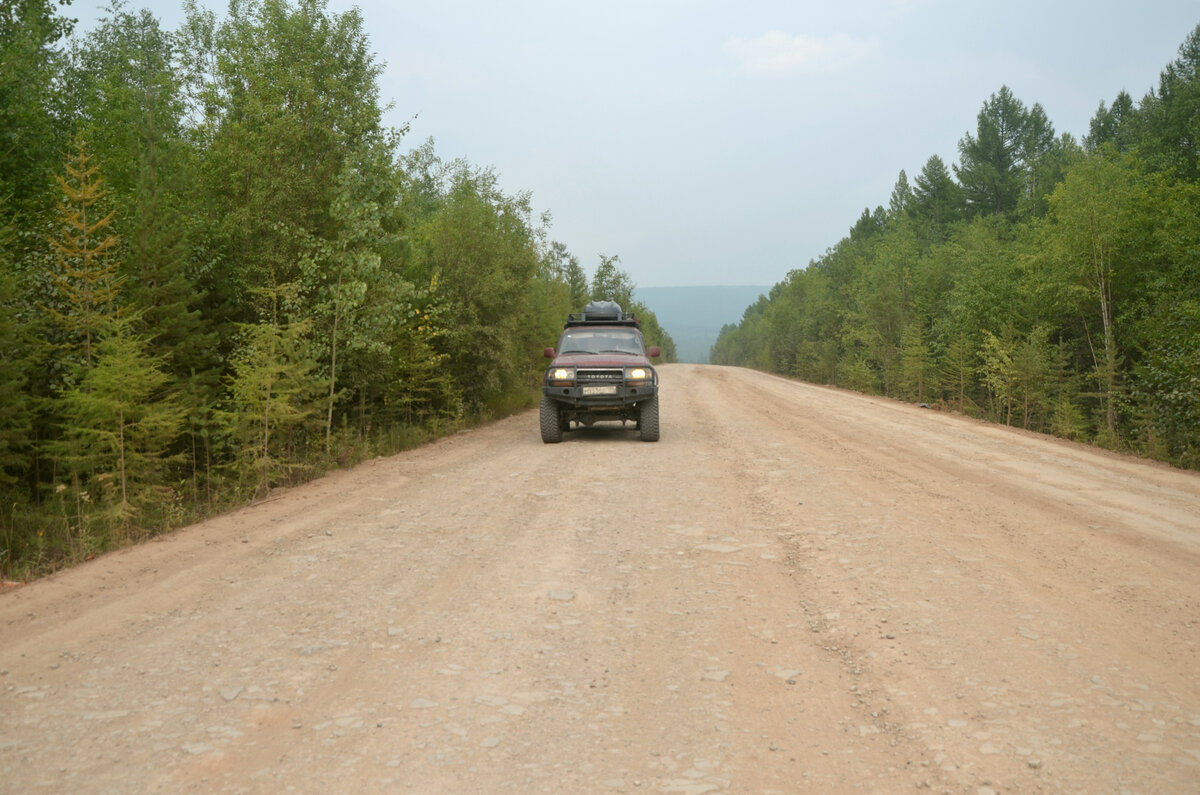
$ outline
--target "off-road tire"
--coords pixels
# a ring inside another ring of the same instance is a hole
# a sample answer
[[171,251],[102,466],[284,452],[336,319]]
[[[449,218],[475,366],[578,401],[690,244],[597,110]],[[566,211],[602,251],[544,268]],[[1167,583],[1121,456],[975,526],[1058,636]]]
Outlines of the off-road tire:
[[561,442],[563,437],[563,424],[558,403],[543,395],[540,404],[540,428],[542,441],[547,444]]
[[657,442],[660,436],[659,423],[659,400],[656,393],[651,399],[640,404],[638,424],[641,442]]

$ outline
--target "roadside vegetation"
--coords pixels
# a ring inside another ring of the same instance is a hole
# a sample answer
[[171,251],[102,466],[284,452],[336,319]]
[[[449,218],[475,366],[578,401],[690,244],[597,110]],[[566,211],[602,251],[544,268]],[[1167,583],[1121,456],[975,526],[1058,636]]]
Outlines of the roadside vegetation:
[[1158,86],[1137,102],[1125,91],[1099,106],[1082,143],[1055,130],[1040,104],[1026,105],[1004,86],[984,102],[975,127],[959,142],[959,162],[949,167],[939,156],[931,156],[911,182],[902,170],[886,206],[865,209],[847,236],[806,267],[793,271],[747,311],[739,324],[725,326],[711,355],[714,363],[747,366],[811,381],[917,402],[1200,469],[1200,27],[1196,28],[1161,74]]
[[595,298],[614,298],[641,315],[648,338],[670,359],[674,346],[650,311],[631,302],[633,284],[614,256],[602,256],[590,281],[576,256],[550,237],[550,217],[534,215],[529,194],[505,194],[491,169],[439,158],[432,141],[404,148],[405,129],[386,128],[377,82],[380,73],[358,12],[328,13],[324,0],[255,0],[233,4],[223,18],[188,1],[182,29],[165,31],[151,14],[116,3],[93,31],[77,32],[54,0],[20,0],[0,8],[0,573],[5,579],[31,577],[265,495],[272,490],[534,404],[544,364],[540,351],[555,340],[567,313]]

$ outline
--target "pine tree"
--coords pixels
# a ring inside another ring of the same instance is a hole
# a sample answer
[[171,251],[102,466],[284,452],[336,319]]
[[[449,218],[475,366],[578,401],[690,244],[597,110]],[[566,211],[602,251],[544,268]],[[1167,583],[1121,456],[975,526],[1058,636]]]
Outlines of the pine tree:
[[1035,326],[1021,339],[1015,340],[1012,354],[1014,399],[1021,414],[1023,428],[1041,430],[1044,422],[1048,401],[1049,385],[1053,360],[1053,353],[1049,341],[1049,329],[1044,326]]
[[959,144],[961,164],[955,167],[968,207],[973,213],[1012,215],[1016,210],[1025,182],[1028,165],[1025,159],[1029,141],[1029,112],[1021,101],[1016,98],[1006,85],[992,95],[978,114],[976,135],[966,134]]
[[969,390],[974,385],[978,358],[970,339],[966,333],[955,333],[950,337],[945,354],[941,360],[941,386],[944,393],[949,395],[957,410],[963,413],[975,413],[974,411],[968,412],[968,402],[974,408],[974,404],[969,395]]
[[173,374],[186,378],[193,369],[209,369],[215,341],[203,324],[198,307],[203,295],[188,274],[187,260],[195,223],[189,223],[183,208],[182,187],[191,175],[181,128],[183,109],[179,81],[172,69],[173,41],[148,10],[133,14],[117,7],[86,37],[76,55],[72,78],[83,95],[80,121],[97,158],[103,162],[106,181],[121,220],[121,274],[127,281],[122,293],[126,303],[142,312],[143,332],[152,335],[152,346],[157,355],[165,354]]
[[1049,415],[1048,428],[1051,433],[1067,439],[1080,439],[1084,437],[1086,429],[1086,419],[1079,405],[1079,378],[1073,368],[1069,346],[1061,342],[1050,351],[1052,357],[1049,367]]
[[901,382],[907,397],[915,399],[919,402],[926,402],[929,398],[932,384],[936,381],[936,370],[925,335],[919,322],[910,322],[906,327],[902,338],[901,357]]
[[909,213],[916,218],[926,245],[943,241],[946,237],[946,231],[950,224],[961,219],[963,215],[963,198],[961,190],[940,157],[932,155],[915,179],[908,205]]
[[889,218],[898,219],[907,215],[914,198],[913,191],[909,183],[906,172],[902,169],[899,174],[891,195],[889,203]]
[[261,495],[305,464],[291,436],[296,433],[302,437],[317,415],[315,401],[323,384],[312,376],[316,364],[305,355],[309,322],[288,323],[282,318],[281,305],[295,285],[276,285],[255,291],[264,303],[262,322],[239,325],[240,343],[233,357],[231,374],[228,380],[230,406],[224,416],[236,446],[235,456],[240,476],[249,482],[254,493]]
[[1139,153],[1154,169],[1171,172],[1179,178],[1191,182],[1200,181],[1200,138],[1197,127],[1197,120],[1200,115],[1200,25],[1196,25],[1179,48],[1179,57],[1161,72],[1158,89],[1145,97],[1140,105],[1138,114],[1142,130],[1137,149]]
[[75,518],[71,536],[81,553],[107,544],[106,530],[116,527],[127,537],[147,507],[162,502],[150,495],[162,483],[166,450],[176,437],[181,418],[174,399],[164,394],[169,378],[161,369],[161,360],[149,354],[146,339],[133,331],[139,315],[120,308],[119,262],[114,255],[119,242],[112,228],[116,211],[102,214],[100,206],[105,194],[101,172],[80,139],[66,164],[66,176],[57,180],[64,197],[59,206],[59,234],[50,241],[56,256],[52,280],[58,292],[58,302],[49,312],[65,334],[69,365],[52,405],[59,422],[60,435],[46,444],[60,471],[59,489],[73,497]]
[[162,368],[162,360],[149,355],[147,341],[133,331],[134,317],[113,318],[97,341],[95,362],[82,375],[78,384],[64,394],[58,403],[63,419],[68,463],[72,463],[78,486],[89,490],[90,501],[99,509],[92,519],[101,519],[104,527],[117,527],[127,539],[134,527],[144,524],[148,511],[169,501],[163,487],[169,460],[167,451],[178,435],[183,415],[176,396],[167,393],[170,377]]
[[55,178],[64,197],[58,206],[58,233],[50,240],[55,254],[55,268],[51,276],[60,301],[48,310],[67,335],[67,347],[76,355],[78,363],[86,368],[94,361],[94,344],[101,330],[118,310],[116,302],[121,282],[118,272],[119,262],[114,256],[117,239],[111,228],[115,212],[103,214],[100,205],[106,194],[98,165],[94,163],[85,143],[77,138],[74,152],[68,157],[65,168],[67,176]]
[[17,320],[18,287],[9,253],[8,241],[11,237],[9,228],[3,225],[0,229],[0,485],[12,485],[25,462],[25,451],[30,442],[31,418],[29,399],[26,388],[28,379],[26,369],[31,345],[22,326]]
[[983,345],[980,352],[982,363],[979,368],[979,374],[991,397],[993,416],[1002,418],[1005,425],[1011,425],[1016,387],[1016,374],[1013,359],[1015,343],[1011,335],[1011,330],[1007,330],[1003,339],[985,329],[983,333]]
[[1127,152],[1134,146],[1136,139],[1136,112],[1131,96],[1122,89],[1113,101],[1111,107],[1107,107],[1102,99],[1096,113],[1090,121],[1088,134],[1084,139],[1084,146],[1090,153],[1105,144],[1109,144],[1121,152]]

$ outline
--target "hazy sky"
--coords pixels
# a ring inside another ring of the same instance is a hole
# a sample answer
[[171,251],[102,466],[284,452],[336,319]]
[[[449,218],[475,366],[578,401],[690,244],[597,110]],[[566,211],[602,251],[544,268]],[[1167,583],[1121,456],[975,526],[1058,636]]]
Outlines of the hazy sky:
[[[430,0],[407,2],[329,0],[331,14],[359,6],[377,58],[386,64],[380,89],[394,127],[412,120],[409,149],[432,137],[440,157],[494,168],[506,193],[530,191],[535,211],[552,213],[551,239],[563,241],[590,273],[601,254],[616,254],[639,286],[773,284],[841,240],[866,206],[885,205],[901,168],[912,179],[935,153],[949,165],[958,162],[957,146],[989,96],[1005,84],[1028,106],[1040,102],[1057,130],[1082,138],[1101,99],[1108,103],[1123,88],[1140,101],[1200,19],[1196,0],[1015,0],[976,3],[969,0],[715,1]],[[181,0],[129,1],[129,8],[149,8],[171,30],[182,20]],[[107,2],[75,0],[69,11],[87,29]],[[200,1],[220,15],[227,5]]]

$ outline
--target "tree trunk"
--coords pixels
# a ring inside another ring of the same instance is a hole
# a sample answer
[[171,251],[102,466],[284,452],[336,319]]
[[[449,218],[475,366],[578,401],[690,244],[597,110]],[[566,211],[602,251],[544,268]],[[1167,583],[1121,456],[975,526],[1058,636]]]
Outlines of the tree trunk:
[[327,454],[330,452],[335,396],[337,353],[337,330],[339,316],[336,299],[334,305],[334,313],[331,336],[331,354],[330,379],[325,436],[325,450]]
[[1114,397],[1116,390],[1116,350],[1113,323],[1113,312],[1111,290],[1111,280],[1108,274],[1111,265],[1106,260],[1103,250],[1097,253],[1097,280],[1104,339],[1103,384],[1106,427],[1110,444],[1116,444],[1116,418]]

